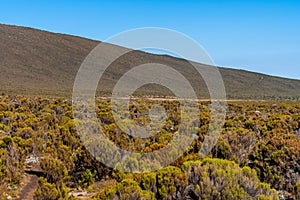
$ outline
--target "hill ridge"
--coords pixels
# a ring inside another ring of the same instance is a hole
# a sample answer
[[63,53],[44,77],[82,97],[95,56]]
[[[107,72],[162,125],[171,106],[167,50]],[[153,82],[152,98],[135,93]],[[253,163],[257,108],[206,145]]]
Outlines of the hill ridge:
[[[73,85],[75,77],[80,65],[88,54],[100,41],[92,40],[87,38],[35,29],[34,28],[0,24],[0,66],[1,70],[0,77],[0,91],[8,94],[54,96],[70,97],[72,92]],[[234,69],[219,67],[220,72],[223,78],[228,98],[241,99],[298,99],[300,96],[300,80],[274,76],[249,71],[241,69]],[[156,55],[139,51],[134,51],[116,61],[106,73],[106,77],[100,81],[101,87],[99,90],[99,95],[109,95],[111,90],[118,79],[125,72],[138,65],[151,62],[155,62],[163,64],[170,65],[187,77],[192,82],[198,96],[202,98],[207,98],[207,89],[202,89],[206,86],[203,80],[198,80],[193,71],[184,66],[189,65],[185,60],[167,55]],[[165,93],[161,88],[152,85],[147,88],[150,95]],[[141,95],[145,94],[145,88],[141,88],[136,95]]]

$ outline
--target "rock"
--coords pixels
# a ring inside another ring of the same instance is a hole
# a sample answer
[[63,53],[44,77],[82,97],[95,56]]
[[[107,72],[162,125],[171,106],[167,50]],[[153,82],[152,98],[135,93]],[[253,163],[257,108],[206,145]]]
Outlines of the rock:
[[259,115],[261,115],[261,112],[257,110],[254,112]]
[[31,154],[32,155],[27,156],[25,160],[25,164],[27,164],[38,163],[39,161],[39,157]]

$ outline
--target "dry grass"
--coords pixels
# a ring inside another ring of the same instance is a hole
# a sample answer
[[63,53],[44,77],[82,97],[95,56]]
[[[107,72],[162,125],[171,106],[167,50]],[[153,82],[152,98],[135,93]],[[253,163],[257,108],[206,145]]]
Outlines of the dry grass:
[[[29,28],[14,26],[0,25],[0,67],[1,71],[0,76],[0,92],[11,94],[70,97],[72,92],[73,84],[75,77],[81,63],[88,54],[99,42],[83,38],[67,35],[53,33]],[[228,98],[243,99],[275,99],[279,97],[285,98],[298,98],[300,93],[300,81],[275,77],[239,70],[219,68],[224,80]],[[100,95],[109,95],[112,88],[121,75],[137,65],[151,62],[165,64],[174,68],[183,74],[191,83],[199,97],[207,98],[208,94],[205,84],[193,69],[189,65],[186,61],[168,56],[162,55],[155,55],[138,51],[133,51],[117,60],[110,66],[104,77],[100,82],[101,86],[98,91]],[[171,93],[164,88],[154,85],[149,85],[140,89],[136,94],[141,95],[163,95]]]

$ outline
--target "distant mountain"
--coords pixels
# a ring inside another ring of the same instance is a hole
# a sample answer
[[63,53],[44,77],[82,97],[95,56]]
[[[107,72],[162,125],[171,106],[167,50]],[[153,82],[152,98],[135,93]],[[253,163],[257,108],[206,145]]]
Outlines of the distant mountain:
[[[89,53],[100,42],[69,35],[53,33],[24,27],[5,25],[0,25],[0,92],[11,94],[28,95],[58,96],[67,97],[71,96],[74,80],[81,63]],[[223,78],[228,98],[237,99],[294,99],[300,97],[300,80],[294,80],[245,71],[225,68],[219,68]],[[174,68],[182,73],[191,83],[199,97],[207,98],[208,94],[205,84],[199,77],[192,68],[188,67],[188,62],[184,60],[165,55],[156,55],[139,51],[132,51],[132,52],[114,62],[109,68],[100,82],[99,95],[108,95],[116,82],[124,73],[133,67],[142,64],[151,62],[165,64]],[[149,94],[154,95],[159,95],[168,90],[157,85],[149,85],[139,89],[136,94],[141,95]]]

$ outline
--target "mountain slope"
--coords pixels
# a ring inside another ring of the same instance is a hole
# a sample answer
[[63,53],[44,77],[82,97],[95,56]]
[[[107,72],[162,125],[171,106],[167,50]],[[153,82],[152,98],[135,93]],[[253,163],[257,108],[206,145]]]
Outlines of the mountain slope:
[[[35,29],[23,27],[4,25],[0,25],[0,91],[6,93],[12,94],[31,95],[71,96],[74,80],[81,63],[88,54],[99,42],[83,38],[68,35],[52,33]],[[239,70],[223,68],[219,68],[223,78],[228,98],[276,98],[281,97],[298,98],[300,95],[300,81],[270,76],[262,74]],[[163,55],[155,55],[138,51],[134,51],[130,53],[114,62],[109,68],[100,84],[99,91],[101,95],[107,95],[121,75],[133,67],[138,65],[151,62],[165,64],[173,67],[184,75],[192,84],[199,96],[204,98],[207,97],[207,90],[204,83],[191,68],[187,67],[189,63],[184,60]],[[155,85],[150,85],[148,88],[151,94],[158,94],[163,93],[164,89]],[[144,86],[136,93],[147,94]]]

